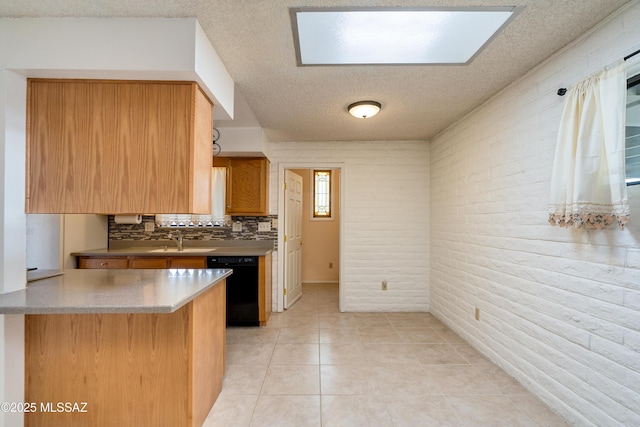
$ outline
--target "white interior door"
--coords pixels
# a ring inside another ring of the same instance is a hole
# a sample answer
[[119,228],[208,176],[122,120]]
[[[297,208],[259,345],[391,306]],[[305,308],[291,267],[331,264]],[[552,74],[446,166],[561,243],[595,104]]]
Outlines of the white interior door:
[[289,170],[285,170],[285,235],[284,239],[285,251],[284,304],[284,309],[288,308],[299,299],[302,295],[301,267],[302,263],[302,202],[303,180],[301,176]]

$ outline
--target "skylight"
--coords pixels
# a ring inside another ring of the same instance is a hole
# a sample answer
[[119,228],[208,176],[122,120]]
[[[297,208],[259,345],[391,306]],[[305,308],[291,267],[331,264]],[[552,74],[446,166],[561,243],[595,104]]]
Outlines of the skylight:
[[418,9],[414,8],[331,9],[327,8],[294,8],[290,10],[298,65],[347,65],[370,64],[466,64],[520,11],[515,7],[487,7],[481,8]]

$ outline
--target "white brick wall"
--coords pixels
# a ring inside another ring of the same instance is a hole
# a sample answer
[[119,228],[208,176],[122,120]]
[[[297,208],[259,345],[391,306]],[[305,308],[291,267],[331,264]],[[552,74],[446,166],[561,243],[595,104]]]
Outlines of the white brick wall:
[[[312,142],[271,143],[269,147],[271,165],[270,212],[277,212],[279,163],[312,164],[341,163],[346,196],[340,212],[344,217],[344,229],[341,230],[345,263],[340,266],[343,270],[344,307],[348,311],[427,311],[429,306],[429,146],[425,141],[381,141],[377,142]],[[388,291],[381,291],[381,280],[388,280]]]
[[[574,425],[640,426],[640,185],[629,189],[633,219],[625,230],[583,231],[553,227],[547,223],[549,188],[556,138],[563,101],[555,93],[640,48],[640,2],[636,1],[598,26],[594,30],[521,78],[463,119],[437,136],[430,144],[431,261],[430,266],[431,310],[434,314],[532,390]],[[474,319],[475,306],[481,308],[480,321]]]

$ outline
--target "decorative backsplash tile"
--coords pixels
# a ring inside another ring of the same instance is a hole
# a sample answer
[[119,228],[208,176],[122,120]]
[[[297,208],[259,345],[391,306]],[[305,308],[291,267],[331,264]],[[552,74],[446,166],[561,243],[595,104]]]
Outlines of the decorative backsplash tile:
[[[114,240],[136,240],[140,241],[159,240],[167,240],[167,235],[174,229],[181,229],[184,241],[193,240],[204,241],[227,240],[273,240],[275,245],[278,237],[278,230],[272,225],[277,223],[277,215],[272,215],[264,217],[240,216],[231,218],[234,223],[238,221],[242,223],[242,231],[235,231],[230,227],[183,227],[161,228],[155,226],[155,216],[151,215],[147,215],[143,216],[141,224],[116,224],[113,215],[110,215],[108,219],[108,227],[109,241]],[[269,222],[272,224],[271,231],[258,231],[259,222]],[[154,231],[145,231],[145,226],[148,222],[154,224]]]

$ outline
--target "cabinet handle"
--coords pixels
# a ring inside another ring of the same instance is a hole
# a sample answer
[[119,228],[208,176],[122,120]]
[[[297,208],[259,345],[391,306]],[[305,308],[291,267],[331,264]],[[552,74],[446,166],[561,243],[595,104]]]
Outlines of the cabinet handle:
[[106,266],[108,264],[105,262],[100,262],[101,267],[102,266]]

